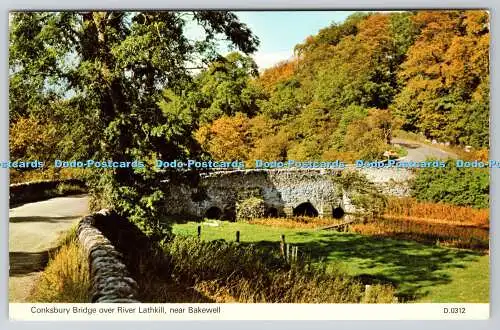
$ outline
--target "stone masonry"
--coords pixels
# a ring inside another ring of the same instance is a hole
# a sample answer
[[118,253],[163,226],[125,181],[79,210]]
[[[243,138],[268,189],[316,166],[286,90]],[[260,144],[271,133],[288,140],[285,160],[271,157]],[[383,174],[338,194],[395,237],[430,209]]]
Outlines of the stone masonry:
[[341,170],[309,169],[242,170],[213,172],[203,175],[197,185],[179,184],[168,184],[168,192],[166,200],[166,208],[171,215],[187,215],[197,217],[205,217],[209,211],[215,209],[223,215],[230,219],[234,212],[236,204],[242,195],[252,195],[264,199],[266,209],[271,213],[281,216],[291,216],[296,208],[306,204],[313,207],[319,215],[325,217],[332,216],[339,208],[346,213],[357,213],[358,209],[351,202],[349,191],[345,191],[341,185],[335,183],[330,177],[342,175],[342,171],[356,171],[362,174],[382,192],[387,195],[400,196],[405,196],[409,194],[408,180],[413,177],[413,171],[405,169],[387,168],[389,169],[345,169]]
[[77,232],[79,240],[89,260],[92,285],[92,303],[139,303],[135,298],[137,294],[137,283],[130,276],[126,266],[123,262],[123,257],[115,248],[107,238],[94,226],[96,218],[109,216],[108,210],[102,210],[95,214],[84,217],[79,223]]

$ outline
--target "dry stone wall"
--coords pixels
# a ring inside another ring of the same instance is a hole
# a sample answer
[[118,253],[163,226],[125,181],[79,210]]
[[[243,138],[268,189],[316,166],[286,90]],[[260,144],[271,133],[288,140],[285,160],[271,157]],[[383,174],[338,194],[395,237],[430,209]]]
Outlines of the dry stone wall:
[[63,179],[61,180],[44,180],[12,184],[9,187],[9,202],[10,206],[18,204],[38,201],[57,196],[57,187],[61,184],[75,185],[84,189],[86,184],[82,181],[77,179]]
[[110,241],[94,226],[96,220],[100,217],[110,217],[109,210],[102,210],[99,212],[85,217],[80,221],[77,232],[79,240],[88,258],[89,262],[92,284],[91,303],[137,303],[137,283],[130,275],[123,261],[123,257],[121,253],[117,251]]

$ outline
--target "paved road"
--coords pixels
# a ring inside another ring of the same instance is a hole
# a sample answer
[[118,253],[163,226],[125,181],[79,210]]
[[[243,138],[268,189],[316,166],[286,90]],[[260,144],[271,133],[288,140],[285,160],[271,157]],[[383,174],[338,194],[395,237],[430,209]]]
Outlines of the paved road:
[[50,250],[56,247],[59,238],[66,232],[84,215],[88,214],[88,198],[86,195],[59,197],[44,201],[26,204],[9,210],[9,256],[10,260],[9,291],[9,302],[22,302],[26,300],[41,270],[45,267]]
[[440,159],[455,158],[458,156],[452,153],[443,151],[436,147],[433,147],[423,143],[408,140],[397,138],[393,138],[392,141],[393,144],[398,144],[406,148],[408,152],[407,156],[401,158],[400,160],[409,161],[424,161],[428,158]]

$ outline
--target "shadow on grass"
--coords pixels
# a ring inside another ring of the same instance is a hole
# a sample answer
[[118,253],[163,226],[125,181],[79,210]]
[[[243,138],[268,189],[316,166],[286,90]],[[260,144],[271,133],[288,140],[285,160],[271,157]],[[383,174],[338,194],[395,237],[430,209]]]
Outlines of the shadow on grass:
[[[323,234],[318,238],[317,233],[301,232],[296,234],[306,240],[310,235],[311,241],[291,244],[299,247],[300,254],[310,257],[315,260],[339,261],[352,271],[359,280],[366,284],[385,283],[390,283],[396,287],[398,295],[401,301],[409,301],[424,297],[432,286],[450,283],[452,278],[445,271],[457,268],[465,268],[464,262],[476,261],[483,254],[477,251],[449,249],[426,245],[415,242],[352,234]],[[266,249],[278,249],[279,242],[261,241],[253,244]]]
[[10,265],[9,272],[9,276],[20,276],[35,272],[43,271],[45,268],[49,260],[49,257],[54,254],[57,250],[57,248],[47,250],[38,252],[9,252],[9,261]]

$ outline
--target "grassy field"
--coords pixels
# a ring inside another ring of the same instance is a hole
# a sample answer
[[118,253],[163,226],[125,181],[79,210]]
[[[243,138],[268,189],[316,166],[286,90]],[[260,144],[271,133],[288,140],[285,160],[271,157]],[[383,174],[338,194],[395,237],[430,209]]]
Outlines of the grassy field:
[[[240,240],[243,244],[248,243],[264,246],[274,246],[278,249],[280,238],[283,233],[288,243],[299,247],[299,255],[311,257],[315,260],[324,260],[332,267],[338,267],[350,274],[377,283],[393,283],[397,288],[397,293],[403,301],[430,302],[489,302],[489,256],[474,251],[446,248],[409,241],[400,240],[349,233],[341,233],[333,231],[320,231],[312,229],[303,229],[281,228],[245,223],[213,222],[219,226],[203,224],[201,238],[205,240],[223,239],[228,241],[235,240],[235,232],[240,230]],[[198,222],[174,225],[174,234],[192,236],[197,235]]]

